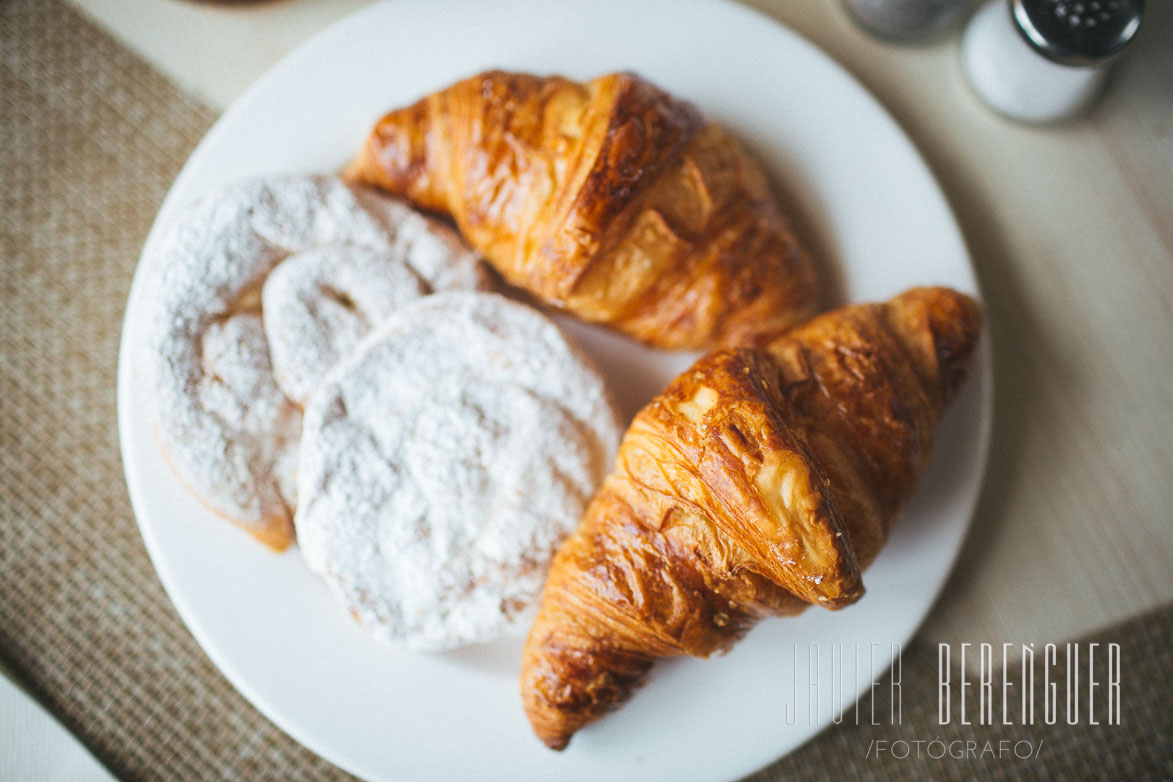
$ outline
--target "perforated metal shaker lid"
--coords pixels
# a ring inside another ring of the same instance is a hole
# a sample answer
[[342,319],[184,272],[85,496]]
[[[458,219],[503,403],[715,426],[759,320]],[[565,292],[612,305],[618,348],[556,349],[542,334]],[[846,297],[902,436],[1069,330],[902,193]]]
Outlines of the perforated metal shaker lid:
[[1144,0],[1011,0],[1011,11],[1017,27],[1028,43],[1049,59],[1067,65],[1085,66],[1102,64],[1120,52],[1137,33],[1144,7]]

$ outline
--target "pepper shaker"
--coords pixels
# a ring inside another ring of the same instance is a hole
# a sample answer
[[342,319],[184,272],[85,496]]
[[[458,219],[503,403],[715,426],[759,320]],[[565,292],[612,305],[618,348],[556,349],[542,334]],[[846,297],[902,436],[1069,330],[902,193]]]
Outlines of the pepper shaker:
[[843,4],[857,23],[866,30],[879,37],[894,42],[909,43],[928,40],[943,34],[960,21],[966,8],[968,0],[842,0]]
[[961,57],[968,82],[979,97],[999,113],[1019,121],[1041,123],[1070,118],[1090,104],[1102,87],[1110,63],[1135,36],[1143,12],[1144,0],[992,0],[980,8],[968,24],[962,38]]

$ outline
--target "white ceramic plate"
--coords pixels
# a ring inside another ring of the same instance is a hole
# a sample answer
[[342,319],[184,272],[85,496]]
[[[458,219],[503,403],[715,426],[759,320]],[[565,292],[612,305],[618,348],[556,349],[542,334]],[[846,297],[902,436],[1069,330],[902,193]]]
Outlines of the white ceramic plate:
[[[368,638],[303,566],[296,550],[276,557],[188,497],[164,464],[142,418],[129,357],[142,290],[137,278],[128,304],[119,375],[120,436],[131,499],[154,564],[177,609],[213,661],[247,698],[290,735],[345,769],[371,779],[727,779],[749,773],[802,744],[887,667],[889,645],[907,642],[930,607],[958,552],[980,486],[990,415],[989,355],[983,350],[972,377],[939,428],[935,459],[914,502],[865,580],[869,592],[861,602],[835,614],[814,608],[799,618],[764,622],[726,657],[661,663],[649,684],[625,708],[579,733],[564,753],[549,752],[532,736],[519,703],[516,680],[521,640],[432,655],[379,645]],[[288,171],[335,171],[345,163],[380,114],[489,66],[586,78],[614,69],[632,69],[718,118],[762,159],[802,223],[802,231],[853,300],[883,299],[913,285],[939,283],[976,293],[975,280],[954,217],[916,150],[880,106],[826,55],[778,24],[734,4],[664,1],[553,4],[542,0],[500,0],[490,3],[387,3],[365,8],[304,45],[260,81],[224,115],[190,158],[158,215],[151,241],[180,205],[243,176]],[[687,357],[658,355],[588,327],[572,327],[616,384],[630,413],[687,364]],[[817,700],[808,700],[808,659],[813,653],[822,663]],[[846,660],[836,687],[830,672],[834,654]]]

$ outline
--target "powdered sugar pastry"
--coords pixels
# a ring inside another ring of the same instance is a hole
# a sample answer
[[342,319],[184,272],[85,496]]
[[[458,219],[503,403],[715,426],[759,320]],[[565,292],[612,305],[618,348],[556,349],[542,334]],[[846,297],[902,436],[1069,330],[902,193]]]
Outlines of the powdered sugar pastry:
[[265,329],[277,384],[291,400],[302,406],[326,373],[356,346],[362,337],[392,312],[427,293],[429,288],[404,261],[383,253],[360,248],[333,246],[300,253],[280,263],[267,278],[262,293]]
[[297,530],[302,556],[367,628],[383,640],[403,640],[418,648],[442,649],[522,630],[531,619],[549,561],[560,542],[573,530],[616,451],[621,429],[601,379],[549,319],[534,310],[493,294],[447,293],[425,298],[395,313],[321,383],[307,406],[299,463]]
[[487,272],[452,232],[386,196],[327,177],[288,175],[235,184],[185,209],[147,248],[135,372],[147,391],[148,412],[166,458],[182,482],[210,509],[241,526],[268,545],[279,550],[291,543],[295,485],[293,477],[302,413],[276,385],[263,320],[261,288],[270,272],[286,259],[325,248],[337,256],[377,254],[407,264],[427,289],[480,285]]

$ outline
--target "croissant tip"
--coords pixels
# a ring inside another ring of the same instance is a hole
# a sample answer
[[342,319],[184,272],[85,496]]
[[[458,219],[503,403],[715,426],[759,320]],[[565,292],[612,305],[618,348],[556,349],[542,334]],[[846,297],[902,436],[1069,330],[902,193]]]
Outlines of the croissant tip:
[[866,591],[861,581],[857,586],[837,598],[829,599],[825,599],[820,598],[820,604],[825,608],[832,610],[838,610],[853,604],[863,597]]
[[979,338],[983,317],[981,305],[973,296],[942,288],[937,298],[937,306],[931,309],[930,321],[943,399],[947,401],[954,397],[969,371]]
[[360,155],[351,160],[342,170],[339,175],[341,179],[351,184],[358,184],[363,182],[363,167]]

